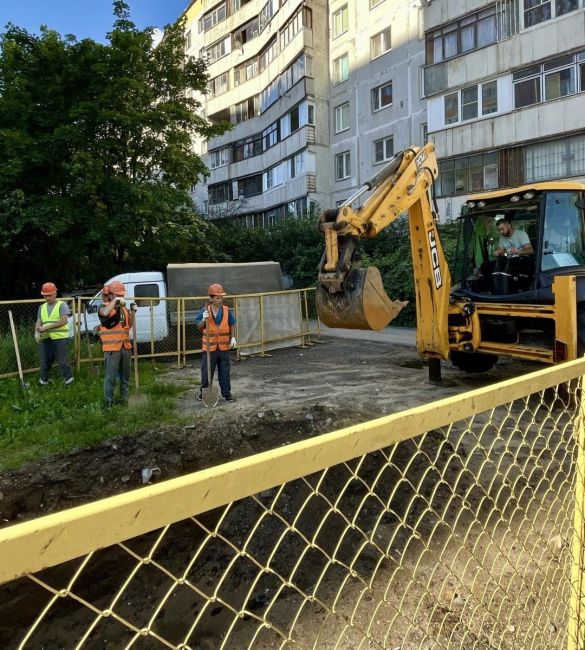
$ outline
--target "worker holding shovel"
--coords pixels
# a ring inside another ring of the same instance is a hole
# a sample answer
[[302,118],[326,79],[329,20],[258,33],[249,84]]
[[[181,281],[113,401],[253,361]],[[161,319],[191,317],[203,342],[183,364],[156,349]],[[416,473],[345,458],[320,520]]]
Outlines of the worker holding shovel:
[[229,402],[235,401],[231,393],[230,370],[230,359],[229,350],[237,345],[234,335],[235,317],[230,308],[223,304],[225,292],[220,284],[215,283],[209,286],[208,291],[210,302],[196,314],[195,321],[198,328],[202,333],[201,386],[198,399],[203,400],[206,405],[208,400],[203,399],[211,387],[216,366],[218,371],[218,377],[222,398]]
[[130,312],[125,305],[126,288],[122,282],[116,281],[104,286],[102,291],[103,305],[99,310],[100,325],[99,332],[104,354],[105,366],[104,393],[106,408],[111,408],[114,404],[114,396],[117,378],[120,382],[120,403],[127,403],[131,371],[132,345],[129,333],[132,327],[135,309],[135,302],[131,306]]

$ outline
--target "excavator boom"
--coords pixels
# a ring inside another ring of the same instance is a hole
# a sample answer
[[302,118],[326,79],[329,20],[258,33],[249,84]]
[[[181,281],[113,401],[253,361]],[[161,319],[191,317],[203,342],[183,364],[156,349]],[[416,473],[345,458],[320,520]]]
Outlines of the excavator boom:
[[[337,210],[326,210],[321,214],[319,226],[325,237],[325,249],[321,262],[316,297],[319,318],[328,326],[358,329],[381,329],[391,322],[407,303],[390,299],[385,292],[379,270],[375,267],[361,268],[355,258],[355,249],[360,239],[374,237],[404,213],[408,212],[416,290],[419,331],[419,350],[426,357],[448,358],[447,314],[449,301],[450,277],[440,244],[431,194],[432,185],[439,172],[432,142],[420,148],[412,147],[400,153],[377,175],[356,192]],[[371,192],[362,207],[354,209],[351,205],[367,192]]]

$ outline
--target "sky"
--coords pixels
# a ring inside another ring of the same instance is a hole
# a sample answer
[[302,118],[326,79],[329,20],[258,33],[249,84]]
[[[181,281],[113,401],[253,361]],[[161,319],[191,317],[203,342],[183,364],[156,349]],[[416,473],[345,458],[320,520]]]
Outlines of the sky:
[[[106,42],[106,33],[110,31],[113,23],[112,0],[0,0],[0,33],[4,31],[5,25],[10,22],[33,33],[38,33],[42,24],[62,34],[72,33],[80,39],[88,37],[100,42]],[[149,26],[163,28],[166,24],[174,22],[189,4],[189,0],[126,0],[131,12],[131,18],[139,29]]]

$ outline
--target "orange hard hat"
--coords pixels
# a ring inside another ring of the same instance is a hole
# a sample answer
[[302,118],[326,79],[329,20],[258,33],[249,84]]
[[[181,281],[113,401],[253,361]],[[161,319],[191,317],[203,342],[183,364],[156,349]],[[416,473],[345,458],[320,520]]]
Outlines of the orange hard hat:
[[225,296],[226,294],[221,284],[217,283],[216,283],[209,285],[208,291],[208,295],[211,296]]
[[119,281],[114,281],[107,285],[109,289],[109,293],[111,293],[117,296],[126,296],[126,291],[125,287],[123,283]]
[[57,288],[55,284],[51,282],[47,282],[42,285],[41,290],[41,295],[46,296],[50,295],[57,292]]

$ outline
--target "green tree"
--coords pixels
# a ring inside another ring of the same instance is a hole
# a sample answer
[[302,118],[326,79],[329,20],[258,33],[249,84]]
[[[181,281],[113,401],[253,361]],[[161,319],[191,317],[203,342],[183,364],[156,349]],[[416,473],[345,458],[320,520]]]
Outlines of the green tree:
[[184,28],[180,23],[166,27],[163,40],[155,49],[152,44],[153,29],[138,30],[131,21],[127,3],[117,0],[113,4],[115,20],[107,45],[60,34],[45,28],[38,37],[9,24],[0,39],[0,250],[5,260],[0,289],[3,296],[25,295],[47,278],[71,289],[82,279],[90,283],[120,270],[138,268],[148,261],[150,268],[172,261],[213,257],[206,240],[211,227],[198,216],[188,192],[207,170],[199,157],[192,152],[192,139],[212,137],[226,131],[227,124],[211,124],[196,113],[200,105],[192,96],[192,91],[205,92],[208,78],[203,61],[185,56]]

